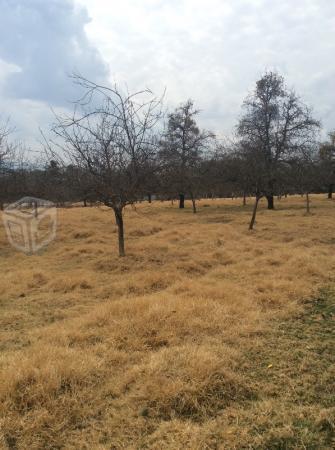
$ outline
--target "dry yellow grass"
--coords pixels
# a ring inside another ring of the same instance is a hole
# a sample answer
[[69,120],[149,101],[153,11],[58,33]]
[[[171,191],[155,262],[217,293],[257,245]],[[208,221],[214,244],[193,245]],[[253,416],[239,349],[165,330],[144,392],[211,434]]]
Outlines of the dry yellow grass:
[[116,229],[111,211],[98,208],[76,208],[60,210],[57,240],[39,255],[27,256],[15,252],[6,241],[4,229],[0,224],[0,345],[1,353],[0,366],[1,444],[4,449],[166,449],[309,448],[301,437],[301,445],[283,446],[277,435],[291,437],[296,417],[307,414],[331,424],[331,410],[308,406],[306,410],[296,409],[268,393],[278,382],[265,377],[269,360],[263,359],[277,323],[289,321],[305,312],[305,301],[317,293],[318,289],[334,280],[335,266],[335,203],[320,196],[312,196],[312,215],[305,216],[303,198],[294,197],[277,202],[277,211],[267,211],[262,203],[254,232],[246,230],[252,205],[242,208],[240,199],[200,201],[198,214],[193,215],[190,206],[183,211],[167,202],[144,203],[127,209],[125,217],[127,257],[118,259]]

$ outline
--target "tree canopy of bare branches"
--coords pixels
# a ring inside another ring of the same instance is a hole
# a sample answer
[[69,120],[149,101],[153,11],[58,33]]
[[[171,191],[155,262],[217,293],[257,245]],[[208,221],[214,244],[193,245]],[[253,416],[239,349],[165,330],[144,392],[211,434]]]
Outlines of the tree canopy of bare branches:
[[179,207],[184,209],[184,204],[185,194],[190,195],[193,202],[193,208],[195,213],[195,196],[202,176],[201,167],[201,163],[204,157],[204,153],[214,139],[214,133],[199,129],[195,119],[199,111],[194,108],[193,100],[188,100],[186,103],[182,104],[173,112],[168,115],[168,121],[167,126],[160,143],[160,159],[163,166],[163,170],[166,180],[169,185],[173,185],[175,190],[179,196]]
[[259,165],[257,171],[262,173],[262,185],[257,188],[267,197],[269,210],[274,208],[273,201],[276,187],[278,172],[281,164],[291,158],[298,155],[302,150],[316,141],[316,135],[320,126],[319,122],[312,117],[312,112],[301,100],[294,91],[287,88],[282,77],[275,72],[267,72],[257,81],[255,91],[245,99],[243,106],[244,113],[239,121],[237,132],[249,153],[251,151]]
[[99,200],[105,205],[113,209],[118,227],[119,245],[119,253],[121,257],[125,254],[124,237],[123,210],[126,205],[132,204],[144,195],[145,180],[150,176],[157,153],[158,140],[156,134],[157,127],[162,116],[161,99],[156,97],[148,89],[130,94],[121,90],[117,85],[110,87],[98,85],[79,76],[75,76],[75,82],[84,89],[84,95],[75,105],[72,117],[58,117],[52,131],[60,139],[58,145],[69,161],[89,172],[94,183],[94,189]]

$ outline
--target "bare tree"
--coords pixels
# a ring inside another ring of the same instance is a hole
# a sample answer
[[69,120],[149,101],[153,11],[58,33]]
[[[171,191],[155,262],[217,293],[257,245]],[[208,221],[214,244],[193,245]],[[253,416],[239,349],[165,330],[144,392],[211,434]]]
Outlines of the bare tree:
[[329,133],[329,141],[321,144],[320,150],[320,154],[321,170],[323,175],[324,181],[327,186],[328,195],[328,199],[333,199],[333,193],[335,185],[335,130],[334,132]]
[[12,129],[9,125],[9,121],[8,120],[4,123],[0,124],[0,165],[3,165],[5,160],[9,155],[11,151],[12,147],[9,143],[8,139],[9,135],[13,132],[13,127]]
[[278,170],[282,162],[290,158],[309,142],[315,139],[315,135],[321,125],[312,117],[311,110],[305,105],[301,101],[294,91],[289,89],[285,86],[283,77],[275,72],[266,72],[256,84],[254,92],[244,101],[243,108],[245,112],[239,121],[237,132],[241,139],[257,152],[257,160],[261,162],[264,186],[262,188],[268,202],[268,209],[274,209],[274,196],[278,179]]
[[253,230],[255,224],[259,201],[266,195],[267,179],[266,167],[262,151],[259,147],[255,147],[254,143],[245,141],[239,148],[236,153],[239,163],[242,167],[243,178],[241,180],[241,174],[238,179],[242,182],[244,187],[247,186],[249,191],[255,198],[252,215],[249,225],[249,230]]
[[294,188],[295,192],[299,193],[303,196],[305,196],[306,214],[310,215],[310,193],[319,185],[319,161],[316,146],[306,146],[302,151],[300,157],[295,157],[289,161],[287,171],[286,183]]
[[119,255],[125,256],[123,211],[126,205],[132,204],[144,196],[145,180],[150,177],[157,150],[157,139],[155,133],[156,128],[162,116],[161,109],[162,99],[154,96],[148,89],[132,94],[123,91],[116,85],[109,87],[98,85],[76,74],[74,81],[83,88],[85,93],[81,99],[76,103],[73,115],[69,117],[58,117],[53,129],[54,133],[62,140],[57,144],[70,161],[78,167],[89,172],[94,183],[95,193],[100,202],[113,209],[118,229]]
[[195,118],[200,112],[194,109],[193,100],[189,100],[181,105],[173,112],[169,114],[167,126],[162,138],[161,143],[160,158],[168,185],[174,186],[174,189],[179,196],[179,208],[184,208],[185,194],[189,195],[193,204],[193,211],[196,212],[195,204],[197,188],[201,174],[201,161],[204,153],[209,146],[214,137],[213,133],[204,130],[200,130],[196,122]]
[[12,169],[14,154],[15,146],[9,141],[9,137],[14,130],[10,125],[8,120],[0,124],[0,210],[3,210],[5,201],[8,199],[9,193],[7,192],[9,185],[7,179],[9,174]]

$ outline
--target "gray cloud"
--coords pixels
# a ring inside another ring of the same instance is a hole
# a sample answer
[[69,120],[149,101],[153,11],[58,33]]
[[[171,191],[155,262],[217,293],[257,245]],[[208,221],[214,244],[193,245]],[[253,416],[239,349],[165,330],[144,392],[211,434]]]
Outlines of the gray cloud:
[[73,100],[74,88],[67,76],[74,71],[83,72],[88,78],[103,79],[107,76],[107,68],[96,48],[88,41],[84,28],[89,21],[86,9],[77,5],[71,0],[1,0],[0,37],[0,58],[17,66],[17,71],[12,73],[6,80],[3,89],[7,97],[21,98],[45,101],[53,105],[63,105],[66,101]]

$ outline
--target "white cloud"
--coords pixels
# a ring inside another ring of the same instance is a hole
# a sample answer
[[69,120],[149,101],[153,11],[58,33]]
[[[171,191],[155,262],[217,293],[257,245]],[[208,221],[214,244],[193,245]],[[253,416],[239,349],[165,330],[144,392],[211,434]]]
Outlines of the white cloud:
[[275,68],[284,74],[289,85],[294,86],[307,102],[315,107],[315,112],[322,120],[326,129],[335,127],[335,112],[332,107],[335,102],[335,91],[330,87],[335,74],[335,38],[335,4],[326,0],[218,0],[172,0],[168,1],[138,0],[109,1],[79,0],[87,7],[92,20],[86,27],[89,38],[99,49],[109,63],[111,72],[116,80],[126,80],[129,85],[136,87],[146,84],[159,92],[167,85],[167,97],[171,104],[192,97],[203,110],[203,123],[228,134],[236,121],[242,100],[265,68]]

